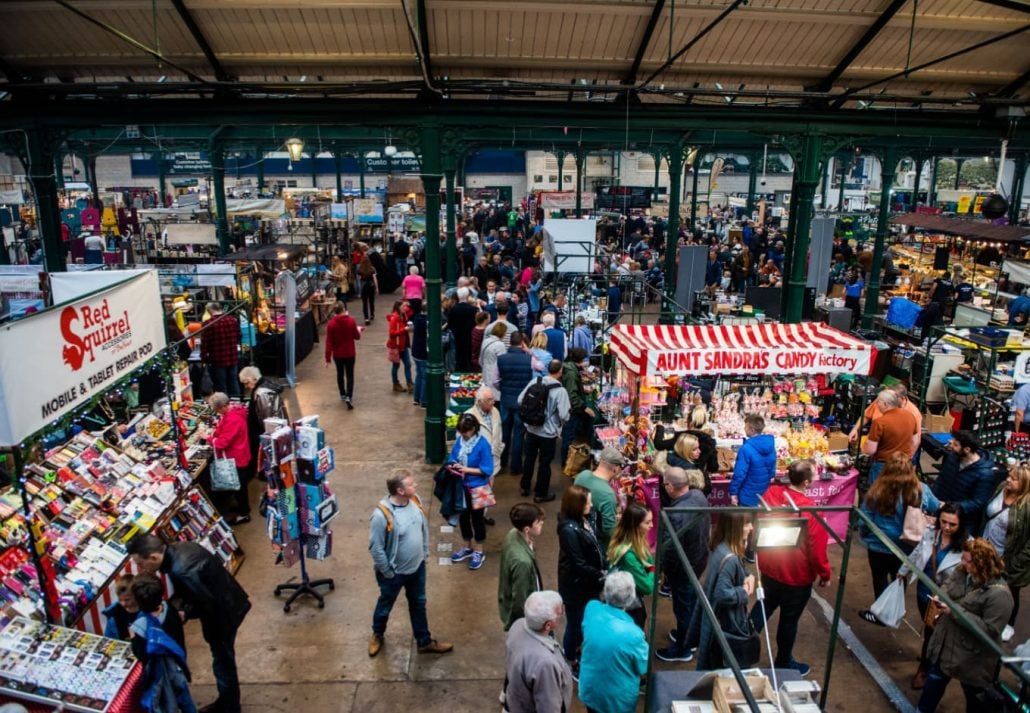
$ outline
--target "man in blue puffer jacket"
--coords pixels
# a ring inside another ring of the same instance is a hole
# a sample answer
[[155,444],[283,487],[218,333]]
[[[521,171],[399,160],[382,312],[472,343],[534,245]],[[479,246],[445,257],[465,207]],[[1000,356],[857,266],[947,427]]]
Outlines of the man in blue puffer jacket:
[[775,474],[776,466],[775,440],[773,436],[763,433],[765,425],[763,417],[756,414],[748,414],[744,420],[745,440],[737,454],[729,490],[732,505],[752,507],[760,505],[758,498],[767,490]]

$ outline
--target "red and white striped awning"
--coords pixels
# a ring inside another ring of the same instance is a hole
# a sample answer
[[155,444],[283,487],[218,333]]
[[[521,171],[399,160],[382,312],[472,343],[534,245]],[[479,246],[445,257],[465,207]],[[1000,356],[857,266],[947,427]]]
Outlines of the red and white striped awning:
[[631,372],[638,375],[790,374],[794,375],[850,373],[868,375],[875,357],[875,349],[869,344],[821,323],[808,322],[797,324],[763,324],[724,326],[617,325],[611,329],[610,349]]

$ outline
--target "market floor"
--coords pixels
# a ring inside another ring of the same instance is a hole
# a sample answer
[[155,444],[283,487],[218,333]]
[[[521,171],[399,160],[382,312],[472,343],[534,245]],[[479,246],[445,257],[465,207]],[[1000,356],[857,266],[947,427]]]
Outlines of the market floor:
[[[385,317],[394,298],[389,295],[378,298],[377,317],[357,346],[355,409],[349,412],[337,396],[334,368],[325,368],[321,343],[297,369],[299,385],[286,395],[291,414],[319,415],[328,443],[335,448],[336,469],[328,480],[340,499],[341,513],[334,525],[333,553],[327,561],[310,563],[311,577],[334,577],[337,585],[321,611],[312,600],[301,600],[287,614],[273,592],[277,584],[299,577],[298,570],[276,566],[260,519],[235,528],[247,556],[237,576],[254,603],[236,644],[245,712],[301,711],[316,713],[389,713],[414,708],[424,713],[457,713],[498,710],[497,699],[504,677],[504,636],[497,614],[496,589],[499,548],[508,529],[506,510],[519,499],[516,477],[501,475],[496,479],[499,505],[493,513],[498,525],[489,529],[484,567],[477,572],[448,562],[459,535],[440,532],[441,520],[431,499],[433,467],[423,463],[423,410],[413,405],[411,395],[392,392],[385,346]],[[404,600],[397,601],[380,655],[369,659],[366,650],[372,610],[378,594],[367,550],[367,522],[375,503],[385,495],[385,479],[393,468],[411,468],[419,477],[419,492],[431,511],[431,554],[428,579],[429,621],[434,637],[454,643],[454,652],[443,656],[419,655],[415,650]],[[858,546],[853,553],[843,617],[912,702],[918,695],[908,687],[919,645],[914,606],[906,624],[896,631],[864,624],[854,613],[871,601],[864,551]],[[847,648],[838,642],[827,711],[890,711],[889,701]],[[804,616],[794,657],[812,664],[814,680],[822,681],[830,624],[815,601]],[[216,698],[208,651],[195,623],[186,627],[194,696],[200,706]],[[545,505],[547,521],[537,549],[545,586],[557,586],[556,502]],[[663,641],[672,622],[669,600],[661,599],[656,633]],[[963,710],[960,687],[954,683],[939,711],[953,713]],[[818,593],[833,606],[837,583]],[[1016,640],[1030,636],[1029,617],[1024,617]],[[555,465],[553,482],[559,490],[567,484]],[[840,548],[833,547],[831,557],[839,565]],[[658,668],[675,668],[659,661]],[[574,711],[585,710],[577,700]]]

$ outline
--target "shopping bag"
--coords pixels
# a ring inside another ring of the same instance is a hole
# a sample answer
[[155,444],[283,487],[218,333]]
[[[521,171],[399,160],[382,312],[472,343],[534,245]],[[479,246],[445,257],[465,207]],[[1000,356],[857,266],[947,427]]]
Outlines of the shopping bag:
[[927,527],[927,520],[920,507],[906,506],[902,533],[900,539],[904,542],[911,544],[917,544],[921,542]]
[[892,628],[898,628],[905,614],[905,591],[903,580],[895,579],[876,600],[870,608],[871,613],[873,613],[881,623]]
[[387,353],[389,363],[399,364],[401,362],[400,353],[399,349],[392,348],[388,348]]
[[210,473],[211,487],[212,491],[232,491],[239,490],[240,486],[240,481],[238,472],[234,458],[227,458],[215,456]]
[[473,510],[480,510],[496,505],[496,499],[491,486],[487,484],[469,489],[470,497]]
[[592,466],[592,457],[589,445],[585,443],[574,443],[569,446],[568,456],[562,473],[567,477],[574,478],[582,471],[588,469]]

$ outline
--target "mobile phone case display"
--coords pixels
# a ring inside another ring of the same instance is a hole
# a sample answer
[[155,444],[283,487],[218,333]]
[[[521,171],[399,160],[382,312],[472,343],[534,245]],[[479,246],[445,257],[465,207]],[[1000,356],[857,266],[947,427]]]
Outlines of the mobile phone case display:
[[[22,475],[40,551],[48,579],[53,582],[56,606],[54,619],[73,625],[108,587],[127,561],[126,546],[136,534],[154,531],[169,540],[195,540],[231,563],[239,549],[232,534],[200,490],[193,487],[189,471],[178,468],[167,470],[159,460],[144,464],[120,449],[83,431],[70,441],[45,453],[39,462],[26,464]],[[22,510],[21,494],[12,488],[0,494],[0,533],[9,549],[0,555],[0,568],[7,566],[7,575],[0,579],[0,597],[22,615],[31,616],[39,613],[43,600],[33,580],[25,581],[32,562],[12,551],[26,546],[21,535],[29,525]]]
[[264,421],[265,433],[261,435],[259,456],[267,484],[265,499],[267,506],[267,533],[280,562],[288,567],[300,563],[301,581],[279,584],[275,589],[276,597],[286,590],[293,592],[284,605],[284,611],[289,612],[291,604],[302,594],[315,598],[320,609],[324,607],[324,597],[315,588],[326,584],[331,591],[336,587],[332,579],[311,580],[308,576],[305,559],[324,560],[332,554],[332,532],[329,525],[339,512],[337,498],[328,488],[324,478],[335,468],[333,448],[325,446],[325,434],[316,415],[302,418],[290,424],[284,419],[268,419]]
[[65,710],[95,713],[138,709],[131,701],[132,683],[140,677],[140,670],[129,643],[66,628],[53,626],[23,617],[0,617],[0,692],[15,698],[55,705],[62,704]]

